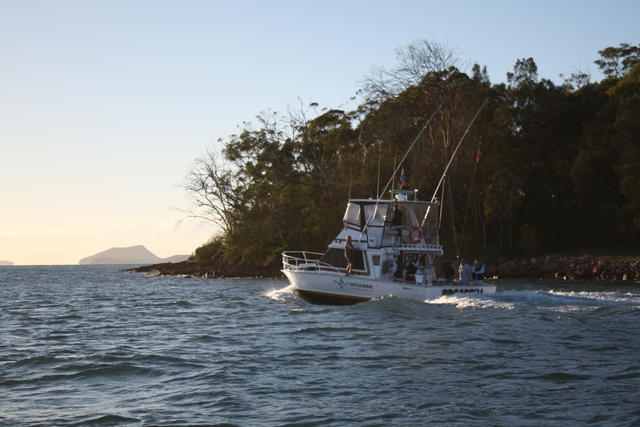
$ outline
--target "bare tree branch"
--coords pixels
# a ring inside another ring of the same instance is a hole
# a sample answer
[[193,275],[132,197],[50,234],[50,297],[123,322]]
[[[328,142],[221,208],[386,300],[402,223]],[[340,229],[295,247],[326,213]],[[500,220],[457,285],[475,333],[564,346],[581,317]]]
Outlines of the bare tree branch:
[[220,160],[218,154],[212,150],[208,150],[204,156],[196,160],[192,169],[188,172],[183,185],[193,206],[193,210],[180,210],[190,217],[204,220],[221,227],[225,234],[229,233],[232,229],[231,215],[233,211],[237,187],[234,183],[234,174],[226,163]]

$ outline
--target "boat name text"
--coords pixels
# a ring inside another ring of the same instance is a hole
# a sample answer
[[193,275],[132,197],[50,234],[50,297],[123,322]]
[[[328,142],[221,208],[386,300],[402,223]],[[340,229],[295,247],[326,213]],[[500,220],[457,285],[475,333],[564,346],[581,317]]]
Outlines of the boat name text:
[[334,284],[338,286],[340,289],[344,289],[346,287],[352,288],[354,289],[373,290],[373,286],[369,284],[360,283],[358,282],[346,281],[342,278],[339,280],[334,280]]
[[442,291],[442,295],[452,295],[456,293],[483,293],[483,289],[479,288],[466,288],[464,289],[443,289]]

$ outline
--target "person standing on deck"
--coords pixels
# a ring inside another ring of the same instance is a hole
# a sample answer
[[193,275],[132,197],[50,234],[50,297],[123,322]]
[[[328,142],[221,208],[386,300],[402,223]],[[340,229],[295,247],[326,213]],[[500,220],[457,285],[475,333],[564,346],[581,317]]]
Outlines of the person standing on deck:
[[401,171],[399,181],[400,181],[399,188],[401,189],[403,189],[407,186],[408,182],[408,177],[404,167],[403,167]]
[[446,282],[448,283],[452,283],[455,275],[454,268],[450,261],[444,261],[442,265],[441,264],[440,273],[442,277],[444,277]]
[[397,255],[399,256],[394,257],[393,263],[392,274],[394,278],[394,280],[403,280],[404,271],[403,270],[402,259],[402,255]]
[[345,274],[350,275],[352,272],[352,263],[351,258],[352,254],[351,253],[355,248],[352,242],[352,240],[351,236],[347,236],[344,249],[344,256],[346,260],[347,264],[347,273]]
[[409,282],[415,282],[415,276],[417,272],[419,265],[419,263],[416,256],[414,254],[409,260],[407,263],[406,268],[406,280]]
[[393,211],[392,212],[391,222],[392,226],[396,231],[398,240],[402,243],[402,213],[396,200],[392,206]]
[[475,260],[473,266],[472,277],[474,281],[480,281],[484,279],[485,268],[483,264],[482,264],[477,260]]
[[466,263],[464,259],[461,259],[461,260],[458,271],[459,271],[459,280],[461,284],[467,284],[471,281],[471,277],[472,271],[471,266],[467,263]]

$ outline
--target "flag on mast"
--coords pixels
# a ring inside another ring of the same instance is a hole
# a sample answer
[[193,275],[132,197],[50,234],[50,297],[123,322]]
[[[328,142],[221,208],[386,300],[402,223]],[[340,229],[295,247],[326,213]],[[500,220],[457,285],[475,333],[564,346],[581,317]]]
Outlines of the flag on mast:
[[478,150],[478,151],[475,158],[475,163],[478,164],[481,162],[482,154],[480,150]]

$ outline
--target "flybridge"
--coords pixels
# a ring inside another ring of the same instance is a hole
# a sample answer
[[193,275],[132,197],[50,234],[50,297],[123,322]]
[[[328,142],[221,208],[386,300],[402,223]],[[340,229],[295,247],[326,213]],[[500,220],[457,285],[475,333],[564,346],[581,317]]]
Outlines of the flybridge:
[[411,246],[416,249],[441,252],[443,248],[439,247],[438,222],[438,201],[432,202],[412,200],[391,200],[351,199],[348,204],[343,217],[343,222],[345,229],[331,245],[333,247],[343,244],[350,229],[361,234],[351,236],[358,241],[367,241],[369,247],[374,248],[398,246]]

